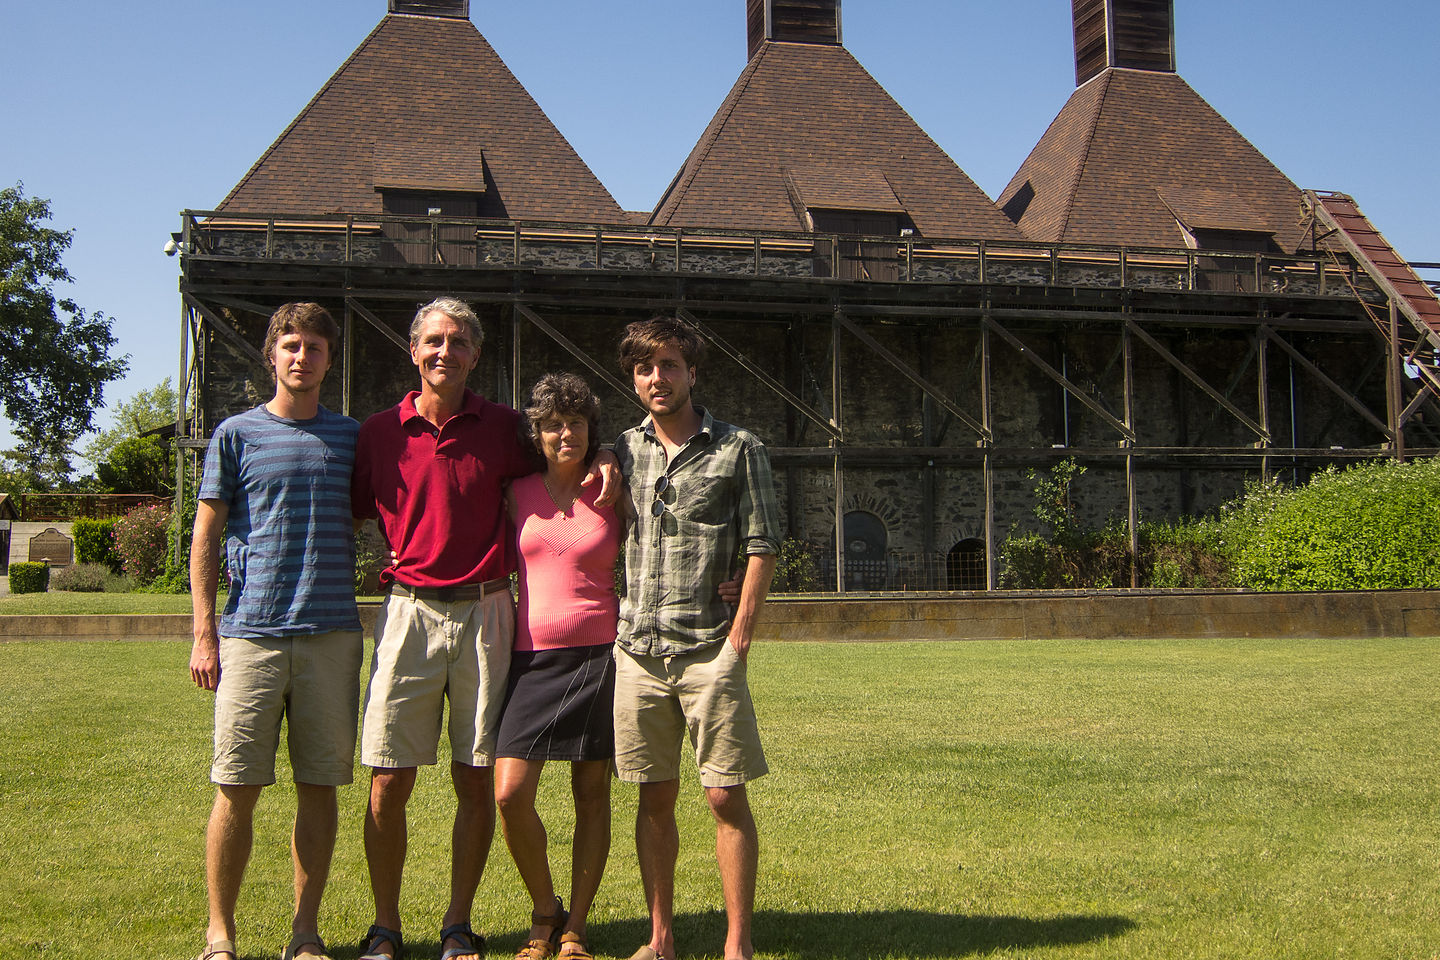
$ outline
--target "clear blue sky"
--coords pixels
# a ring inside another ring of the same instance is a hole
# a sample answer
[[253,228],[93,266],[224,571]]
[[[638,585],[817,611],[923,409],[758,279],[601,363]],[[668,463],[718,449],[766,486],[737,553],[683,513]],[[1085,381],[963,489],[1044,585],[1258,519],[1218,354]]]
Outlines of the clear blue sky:
[[[161,252],[182,211],[216,205],[386,12],[386,0],[87,0],[41,3],[0,0],[0,29],[6,40],[0,75],[6,106],[0,146],[0,183],[24,182],[27,194],[52,200],[55,227],[76,231],[66,264],[77,280],[69,293],[84,306],[110,314],[132,373],[106,392],[110,404],[177,373],[179,333],[178,263]],[[1300,187],[1347,191],[1408,260],[1440,261],[1436,160],[1440,137],[1430,104],[1440,84],[1440,5],[1430,0],[1175,0],[1179,73]],[[651,209],[745,63],[744,0],[471,0],[471,19],[625,209]],[[1003,187],[1075,88],[1068,0],[843,0],[845,45],[992,199]],[[0,419],[0,448],[14,443]]]

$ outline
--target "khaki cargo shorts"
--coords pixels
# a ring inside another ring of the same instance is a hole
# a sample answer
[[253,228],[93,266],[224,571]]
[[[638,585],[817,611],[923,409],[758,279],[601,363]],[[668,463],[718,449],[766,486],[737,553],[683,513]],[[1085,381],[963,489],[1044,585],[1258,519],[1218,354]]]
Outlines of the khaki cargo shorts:
[[735,786],[760,777],[768,772],[747,680],[746,665],[726,639],[693,653],[664,657],[633,655],[617,644],[614,712],[617,777],[632,783],[661,782],[679,777],[682,743],[687,731],[695,754],[703,787]]
[[363,643],[360,631],[334,631],[325,633],[276,638],[219,638],[221,674],[216,692],[214,754],[210,779],[220,785],[273,785],[282,718],[286,721],[287,742],[294,781],[327,787],[352,782]]
[[419,599],[401,592],[392,592],[383,603],[375,629],[376,641],[361,733],[361,763],[374,768],[403,768],[436,763],[445,703],[450,701],[449,734],[453,760],[473,766],[493,764],[496,733],[503,704],[514,635],[514,603],[507,589],[477,599],[446,601]]

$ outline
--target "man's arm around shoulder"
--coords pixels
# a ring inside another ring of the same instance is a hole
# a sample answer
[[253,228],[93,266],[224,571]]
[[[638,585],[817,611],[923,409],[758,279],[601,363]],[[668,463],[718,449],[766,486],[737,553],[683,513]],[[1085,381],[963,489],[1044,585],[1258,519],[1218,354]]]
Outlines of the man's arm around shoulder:
[[220,546],[230,507],[225,501],[205,499],[198,502],[191,548],[190,567],[194,639],[190,661],[190,675],[198,687],[212,691],[217,688],[221,669],[219,655],[215,610],[218,587]]
[[581,482],[581,487],[589,487],[598,477],[602,485],[601,491],[596,500],[596,507],[607,507],[615,504],[623,487],[624,480],[619,461],[615,453],[603,448],[598,451],[592,464]]

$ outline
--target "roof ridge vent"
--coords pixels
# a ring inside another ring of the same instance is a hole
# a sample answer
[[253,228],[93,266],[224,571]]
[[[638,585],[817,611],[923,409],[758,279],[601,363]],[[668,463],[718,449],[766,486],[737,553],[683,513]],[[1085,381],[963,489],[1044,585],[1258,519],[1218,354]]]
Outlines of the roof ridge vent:
[[1072,0],[1077,87],[1108,68],[1117,67],[1160,72],[1175,73],[1173,0]]
[[388,13],[463,19],[469,20],[469,0],[388,0]]
[[753,58],[765,41],[769,41],[835,45],[841,44],[841,0],[746,0],[747,29],[748,39],[747,58]]

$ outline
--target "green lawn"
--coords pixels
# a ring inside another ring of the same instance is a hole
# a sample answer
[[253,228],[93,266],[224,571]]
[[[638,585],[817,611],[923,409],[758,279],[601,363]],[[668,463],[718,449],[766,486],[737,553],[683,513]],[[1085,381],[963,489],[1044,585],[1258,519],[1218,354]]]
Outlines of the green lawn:
[[[761,956],[802,960],[995,956],[1059,958],[1435,958],[1438,951],[1440,660],[1434,640],[1362,641],[1143,641],[760,645],[751,658],[751,678],[774,773],[751,788],[763,845],[755,937]],[[195,956],[204,924],[201,832],[212,794],[207,782],[211,698],[188,684],[185,644],[32,643],[0,645],[0,890],[0,957]],[[263,798],[240,918],[246,957],[276,957],[286,938],[291,880],[287,841],[294,791],[283,781]],[[450,803],[443,768],[423,771],[413,804],[404,902],[413,956],[432,956],[447,882]],[[724,935],[711,825],[692,776],[687,775],[681,824],[677,937],[682,958],[716,956]],[[613,860],[592,919],[591,942],[598,955],[627,958],[647,932],[631,840],[634,789],[616,784]],[[363,787],[342,789],[342,830],[323,922],[337,960],[356,957],[353,939],[369,923],[369,898],[360,840]],[[498,838],[475,912],[497,958],[517,949],[530,906]],[[554,855],[564,859],[569,828],[562,770],[541,782]]]
[[[14,594],[0,596],[0,615],[34,615],[191,614],[191,596],[187,594],[110,593],[50,591],[45,593]],[[225,601],[222,593],[220,603]]]

